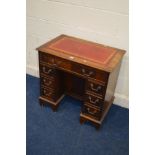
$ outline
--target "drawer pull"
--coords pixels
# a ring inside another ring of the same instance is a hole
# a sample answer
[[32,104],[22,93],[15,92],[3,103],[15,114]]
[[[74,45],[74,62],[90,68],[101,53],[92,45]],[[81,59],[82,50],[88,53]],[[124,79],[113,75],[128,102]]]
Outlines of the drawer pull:
[[99,100],[97,97],[97,99],[93,101],[90,95],[89,98],[90,103],[95,104],[100,101]]
[[52,70],[53,69],[46,70],[46,67],[43,67],[43,72],[47,74],[49,74]]
[[94,91],[99,92],[97,91],[101,90],[101,86],[99,86],[96,88],[95,89],[93,83],[89,84],[91,85],[91,89]]
[[57,66],[57,64],[52,64],[52,68],[56,68]]
[[94,109],[94,111],[92,108],[92,110],[89,108],[87,108],[88,112],[89,113],[93,115],[98,111]]
[[52,82],[50,81],[45,80],[47,79],[43,79],[44,84],[48,86],[52,84]]
[[46,96],[51,96],[52,93],[50,91],[49,93],[45,90],[43,91]]
[[86,71],[83,67],[82,72],[84,75],[89,77],[89,76],[93,75],[93,71],[91,71],[87,73],[86,72]]

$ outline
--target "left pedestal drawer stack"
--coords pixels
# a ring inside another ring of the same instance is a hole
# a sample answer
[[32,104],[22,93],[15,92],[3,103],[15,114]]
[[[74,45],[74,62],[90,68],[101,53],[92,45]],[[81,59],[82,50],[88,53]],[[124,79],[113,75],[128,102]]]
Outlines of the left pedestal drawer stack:
[[[40,100],[45,101],[52,104],[57,101],[60,97],[62,93],[61,87],[59,87],[60,81],[61,81],[60,77],[58,70],[56,70],[54,65],[53,64],[54,59],[49,55],[45,53],[39,51],[39,58],[40,82]],[[40,102],[41,104],[44,102]]]

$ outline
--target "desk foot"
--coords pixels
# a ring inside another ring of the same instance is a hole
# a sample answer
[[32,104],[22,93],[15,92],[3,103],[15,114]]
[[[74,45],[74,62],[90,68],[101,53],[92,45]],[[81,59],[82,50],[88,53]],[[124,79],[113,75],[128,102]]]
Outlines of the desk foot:
[[87,121],[91,122],[97,130],[99,130],[101,126],[101,122],[92,118],[89,117],[81,113],[80,116],[80,124],[83,124]]
[[58,110],[58,106],[54,106],[52,105],[51,107],[54,113],[55,112]]
[[98,130],[99,130],[101,126],[101,124],[94,124],[97,131]]
[[80,118],[80,124],[84,124],[86,120],[85,118],[81,117]]
[[41,107],[42,105],[42,108],[45,104],[49,104],[54,112],[57,111],[60,101],[64,98],[65,95],[63,95],[55,102],[54,102],[45,98],[41,97],[39,97],[39,102]]
[[39,101],[39,103],[42,108],[44,105],[44,100],[43,102],[40,98]]

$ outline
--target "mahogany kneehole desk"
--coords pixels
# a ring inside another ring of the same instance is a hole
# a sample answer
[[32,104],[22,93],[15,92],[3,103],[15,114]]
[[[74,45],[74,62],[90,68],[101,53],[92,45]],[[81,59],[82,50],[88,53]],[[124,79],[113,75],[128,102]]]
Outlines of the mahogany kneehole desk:
[[80,124],[84,123],[85,121],[89,121],[93,123],[97,128],[99,128],[109,109],[114,99],[114,93],[119,72],[122,58],[125,52],[125,51],[84,40],[69,36],[61,35],[56,38],[41,46],[37,49],[39,53],[39,59],[40,81],[40,96],[39,98],[41,106],[46,103],[50,104],[53,110],[57,110],[59,104],[62,99],[66,94],[83,101],[80,116]]

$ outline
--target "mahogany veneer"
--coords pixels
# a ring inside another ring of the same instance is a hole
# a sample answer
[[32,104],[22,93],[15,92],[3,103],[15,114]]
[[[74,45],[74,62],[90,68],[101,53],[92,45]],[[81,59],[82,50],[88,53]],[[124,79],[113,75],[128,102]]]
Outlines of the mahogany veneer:
[[99,128],[109,109],[114,99],[114,93],[119,72],[122,58],[126,51],[95,43],[77,38],[65,35],[61,35],[56,38],[41,46],[37,49],[39,53],[40,84],[40,104],[42,105],[46,103],[50,104],[53,110],[56,111],[61,100],[66,94],[76,98],[83,101],[80,116],[80,124],[84,123],[85,121],[89,121],[93,123],[97,128]]

